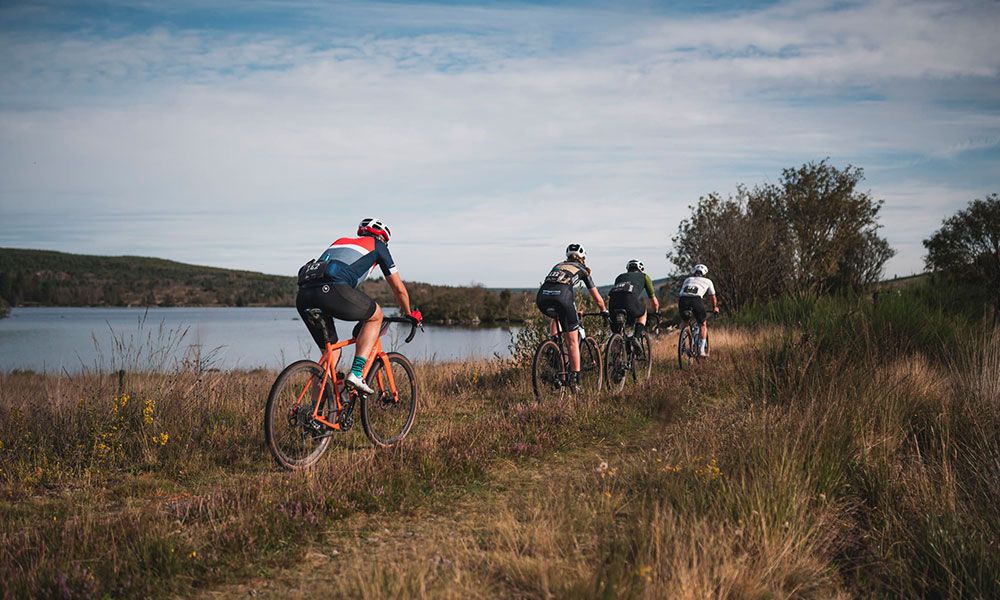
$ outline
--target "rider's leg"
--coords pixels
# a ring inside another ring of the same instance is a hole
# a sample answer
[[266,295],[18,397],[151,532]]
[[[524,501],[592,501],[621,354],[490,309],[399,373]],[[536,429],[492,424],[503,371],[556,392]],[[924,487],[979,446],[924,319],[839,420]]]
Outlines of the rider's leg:
[[708,356],[707,348],[708,332],[708,321],[707,319],[700,324],[700,344],[699,353],[703,356]]
[[[376,305],[375,313],[364,323],[357,337],[356,345],[355,366],[352,370],[359,375],[365,364],[369,355],[373,348],[382,324],[383,317],[383,313],[380,306]],[[360,367],[358,367],[358,361],[360,361]]]
[[383,318],[382,309],[376,304],[375,310],[371,317],[362,325],[356,339],[356,352],[351,371],[347,377],[346,382],[363,392],[367,394],[372,393],[372,389],[365,384],[362,375],[367,359],[373,348],[377,339]]
[[634,329],[636,337],[640,337],[643,335],[646,322],[647,322],[647,312],[643,312],[642,315],[636,318],[635,329]]
[[577,330],[573,330],[565,333],[570,361],[570,371],[577,374],[580,370],[581,364],[579,346],[579,335]]

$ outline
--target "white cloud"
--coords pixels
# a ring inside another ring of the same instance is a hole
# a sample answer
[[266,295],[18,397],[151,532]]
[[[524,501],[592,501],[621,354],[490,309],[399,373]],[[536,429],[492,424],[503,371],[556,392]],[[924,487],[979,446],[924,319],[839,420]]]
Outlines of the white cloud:
[[[100,253],[150,253],[195,262],[287,273],[365,213],[377,212],[394,224],[404,276],[459,284],[475,279],[491,285],[531,285],[571,237],[590,246],[598,271],[610,274],[635,253],[657,269],[672,233],[698,195],[779,177],[781,168],[828,156],[868,168],[875,196],[886,197],[887,233],[901,248],[900,269],[919,262],[916,248],[935,201],[907,209],[912,187],[895,171],[915,157],[948,158],[970,149],[995,146],[1000,124],[996,110],[1000,44],[992,33],[1000,11],[995,3],[877,2],[840,7],[830,2],[795,2],[753,12],[679,16],[548,8],[419,7],[338,5],[332,13],[317,11],[318,23],[355,20],[368,29],[324,37],[322,26],[300,36],[159,28],[110,38],[93,34],[1,37],[0,52],[12,59],[0,70],[0,92],[8,99],[0,111],[0,212],[19,212],[19,232],[45,229],[55,216],[103,215],[101,224],[81,220],[88,233],[59,248]],[[942,180],[939,192],[953,203],[968,187]],[[396,28],[404,23],[434,31],[406,35]],[[128,217],[145,209],[174,218]]]

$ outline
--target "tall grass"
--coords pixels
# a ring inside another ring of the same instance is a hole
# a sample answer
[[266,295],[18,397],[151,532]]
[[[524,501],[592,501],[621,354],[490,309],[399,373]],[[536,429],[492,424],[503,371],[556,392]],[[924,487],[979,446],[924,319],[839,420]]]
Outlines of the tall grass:
[[[528,371],[514,360],[419,366],[421,404],[411,438],[391,451],[372,451],[359,432],[340,438],[315,470],[291,475],[274,470],[262,444],[261,410],[273,372],[128,372],[124,379],[100,373],[60,376],[19,373],[0,374],[0,596],[92,597],[185,595],[198,588],[302,563],[302,549],[325,538],[324,530],[366,514],[400,525],[391,561],[375,560],[366,540],[355,538],[328,585],[331,594],[348,597],[441,596],[703,598],[1000,597],[1000,523],[994,515],[1000,492],[1000,332],[900,295],[872,305],[860,299],[789,300],[736,315],[748,327],[712,328],[714,358],[688,371],[674,369],[673,335],[659,342],[655,380],[623,397],[600,396],[539,406],[530,400]],[[509,491],[466,528],[429,523],[419,515],[437,497],[475,498],[504,469],[524,470]]]

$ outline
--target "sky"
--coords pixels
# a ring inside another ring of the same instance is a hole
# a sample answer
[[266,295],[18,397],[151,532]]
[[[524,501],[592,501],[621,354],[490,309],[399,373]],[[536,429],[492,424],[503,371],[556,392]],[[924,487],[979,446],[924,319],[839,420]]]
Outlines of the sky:
[[864,168],[864,188],[883,201],[881,232],[899,253],[887,264],[887,276],[922,271],[925,239],[966,203],[1000,189],[1000,1],[918,0],[743,2],[712,0],[664,2],[324,2],[260,0],[36,2],[0,2],[0,246],[49,249],[90,254],[154,256],[205,265],[289,274],[367,216],[382,217],[394,231],[390,247],[404,280],[517,287],[536,285],[571,241],[585,245],[598,283],[610,282],[629,258],[640,258],[655,278],[673,270],[664,256],[679,222],[701,195],[780,180],[782,169],[828,158],[833,165]]

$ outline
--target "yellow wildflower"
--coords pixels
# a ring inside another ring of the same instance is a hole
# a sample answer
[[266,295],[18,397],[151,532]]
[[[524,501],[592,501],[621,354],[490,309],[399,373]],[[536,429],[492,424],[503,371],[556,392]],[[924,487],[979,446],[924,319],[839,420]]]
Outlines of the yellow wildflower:
[[652,566],[644,565],[638,569],[638,575],[642,578],[646,580],[647,582],[651,582],[653,578],[653,574],[654,570]]
[[153,439],[161,446],[165,446],[169,440],[169,436],[167,432],[162,432]]
[[198,555],[197,551],[191,551],[188,556],[189,559],[196,559]]
[[154,419],[155,407],[155,403],[152,399],[148,399],[144,401],[143,410],[143,422],[147,425],[152,425]]
[[715,458],[712,458],[705,466],[696,470],[696,474],[710,481],[714,480],[722,476],[722,472],[718,466]]

